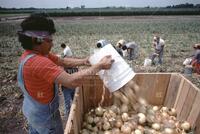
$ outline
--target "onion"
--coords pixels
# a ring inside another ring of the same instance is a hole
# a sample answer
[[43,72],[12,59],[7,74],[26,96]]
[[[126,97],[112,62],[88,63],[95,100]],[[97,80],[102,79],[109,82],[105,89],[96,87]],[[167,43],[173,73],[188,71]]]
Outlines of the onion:
[[120,113],[120,109],[115,105],[112,105],[110,108],[114,113],[119,114]]
[[105,131],[104,134],[111,134],[113,133],[109,131]]
[[155,111],[151,108],[150,107],[147,111],[147,114],[151,115],[155,115]]
[[146,117],[147,122],[150,124],[154,122],[155,122],[155,116],[148,114]]
[[115,127],[120,128],[122,128],[120,127],[124,124],[123,123],[120,119],[116,121],[115,126]]
[[123,113],[121,117],[124,122],[128,121],[129,117],[130,116],[126,113]]
[[93,124],[94,118],[92,116],[88,116],[87,118],[87,122],[91,124],[92,122]]
[[153,106],[152,110],[154,111],[158,111],[159,109],[159,107],[157,106]]
[[138,113],[139,118],[139,122],[140,124],[144,124],[146,121],[146,116],[142,113]]
[[162,117],[162,118],[167,119],[169,116],[167,112],[163,112],[161,113]]
[[131,132],[131,128],[127,125],[122,125],[121,130],[123,134],[130,134]]
[[171,120],[164,119],[166,120],[163,120],[164,127],[166,128],[170,128],[174,129],[176,127],[175,122],[176,121],[169,119]]
[[113,128],[112,130],[112,134],[120,134],[120,129],[118,128]]
[[152,128],[158,131],[158,129],[159,131],[161,127],[159,123],[153,123],[152,126]]
[[104,131],[105,130],[111,129],[109,128],[111,127],[109,122],[104,122],[103,127]]
[[95,114],[99,116],[102,116],[103,114],[103,108],[101,107],[97,107],[95,110]]
[[174,130],[170,128],[165,128],[164,131],[165,134],[174,134]]
[[142,105],[146,106],[148,104],[146,100],[144,98],[140,97],[139,99],[138,97],[138,102]]
[[135,130],[135,134],[143,134],[141,130],[137,129]]
[[97,126],[96,126],[92,128],[93,132],[98,132],[98,130]]
[[88,129],[83,129],[81,132],[81,134],[90,134],[90,131],[86,130]]
[[175,108],[170,108],[168,112],[169,114],[169,115],[173,116],[177,116],[177,112],[176,112]]
[[163,107],[159,110],[162,112],[168,112],[168,108],[167,107]]
[[181,124],[181,128],[185,130],[186,131],[190,130],[191,127],[189,122],[185,121]]
[[99,122],[100,120],[100,118],[99,117],[95,117],[94,120],[94,122],[95,124]]
[[92,126],[89,124],[87,124],[87,128],[88,130],[92,130]]

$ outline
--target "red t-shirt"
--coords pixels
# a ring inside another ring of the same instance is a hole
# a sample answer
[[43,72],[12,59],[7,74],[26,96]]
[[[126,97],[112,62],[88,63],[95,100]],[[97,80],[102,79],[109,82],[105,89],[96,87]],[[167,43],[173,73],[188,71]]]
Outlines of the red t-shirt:
[[[56,64],[58,64],[58,57],[52,54],[50,54],[47,56],[46,57],[39,54],[36,54],[36,55],[28,60],[25,64],[23,70],[23,75],[25,86],[26,89],[30,96],[41,103],[46,104],[50,102],[53,98],[54,96],[54,92],[53,90],[54,86],[54,82],[58,75],[62,73],[64,70]],[[21,60],[27,56],[29,54],[35,52],[28,50],[26,50],[21,57],[20,61]]]

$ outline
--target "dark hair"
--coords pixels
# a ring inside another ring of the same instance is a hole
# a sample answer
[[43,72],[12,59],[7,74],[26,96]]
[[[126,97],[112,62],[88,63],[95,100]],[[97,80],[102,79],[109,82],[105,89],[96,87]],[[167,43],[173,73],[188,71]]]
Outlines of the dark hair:
[[122,45],[122,50],[126,50],[127,48],[127,46],[125,44],[123,47]]
[[[53,20],[49,18],[48,19],[48,15],[44,13],[34,13],[32,14],[27,18],[23,21],[22,20],[21,26],[22,30],[19,34],[18,32],[18,39],[24,49],[27,49],[32,50],[34,45],[33,42],[34,41],[38,40],[31,37],[29,37],[23,34],[24,31],[46,31],[50,33],[51,34],[55,33],[56,32]],[[38,43],[36,42],[36,44],[40,44]]]
[[200,44],[196,45],[197,44],[193,45],[193,48],[196,49],[200,49]]
[[62,48],[65,48],[66,46],[63,42],[61,45]]

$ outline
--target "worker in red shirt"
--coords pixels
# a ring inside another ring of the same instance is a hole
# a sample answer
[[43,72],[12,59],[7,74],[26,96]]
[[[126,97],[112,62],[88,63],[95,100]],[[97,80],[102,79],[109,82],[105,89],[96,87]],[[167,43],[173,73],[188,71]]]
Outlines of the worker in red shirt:
[[82,84],[82,79],[87,75],[94,75],[102,69],[108,69],[112,66],[113,61],[110,55],[106,56],[100,60],[100,62],[92,66],[87,69],[71,74],[69,74],[62,68],[59,66],[71,67],[83,65],[88,65],[88,58],[81,59],[67,58],[60,58],[50,52],[53,45],[53,39],[52,35],[56,32],[53,20],[48,18],[46,14],[39,13],[37,14],[33,14],[24,20],[21,24],[22,30],[18,32],[19,41],[25,50],[20,59],[18,74],[18,82],[20,87],[23,92],[24,97],[22,111],[28,122],[29,128],[29,134],[64,134],[63,130],[62,123],[59,110],[58,91],[58,83],[66,87],[70,87],[74,88]]
[[196,44],[192,47],[195,49],[195,53],[192,59],[191,65],[192,65],[194,72],[198,74],[199,76],[200,74],[200,44]]

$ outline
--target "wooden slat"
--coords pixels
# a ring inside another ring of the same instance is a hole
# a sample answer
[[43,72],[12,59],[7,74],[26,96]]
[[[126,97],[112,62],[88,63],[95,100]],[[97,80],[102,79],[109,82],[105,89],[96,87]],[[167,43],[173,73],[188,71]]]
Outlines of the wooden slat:
[[174,107],[176,109],[177,113],[177,116],[179,120],[180,114],[181,112],[184,104],[186,100],[187,96],[190,86],[190,84],[184,80],[182,88],[180,85],[179,90],[179,92],[176,99]]
[[189,115],[190,111],[192,110],[192,106],[194,102],[197,92],[195,89],[196,88],[190,87],[189,91],[186,98],[185,97],[185,101],[181,111],[178,117],[182,120],[186,120]]
[[165,97],[168,85],[169,84],[170,74],[156,74],[155,76],[154,87],[151,92],[151,94],[150,103],[156,105],[163,105],[163,104]]
[[177,95],[181,80],[181,77],[177,74],[171,74],[171,76],[168,87],[167,92],[165,97],[164,106],[167,106],[168,108],[172,108],[174,105]]
[[194,126],[195,126],[195,124],[197,120],[198,116],[200,113],[200,92],[198,92],[196,96],[193,104],[192,109],[187,119],[188,123],[189,121],[191,125]]
[[156,79],[155,74],[137,74],[134,79],[138,85],[140,89],[140,96],[144,97],[150,104],[151,102],[150,103],[152,95],[152,93],[151,95],[153,89],[155,88],[155,83],[154,85],[155,79]]
[[[101,99],[101,98],[103,91],[103,83],[101,79],[96,75],[92,76],[88,76],[84,79],[83,90],[83,98],[84,112],[88,112],[88,110],[97,106]],[[106,106],[110,105],[112,101],[111,102],[110,94],[108,90],[109,89],[105,89],[105,93],[106,92],[104,97],[104,101],[103,105]]]
[[81,110],[80,97],[80,89],[79,91],[76,97],[77,97],[76,106],[77,104],[76,110],[75,108],[76,115],[75,113],[76,117],[77,124],[77,128],[78,134],[81,129],[81,112],[80,114]]
[[80,113],[80,122],[79,123],[81,128],[82,126],[81,125],[83,124],[81,124],[83,121],[84,110],[83,103],[83,90],[81,87],[79,94],[79,98],[78,101],[79,99],[79,104],[78,105],[80,108],[79,115]]
[[195,134],[200,134],[200,112],[198,116],[195,124],[196,124],[196,127]]
[[155,105],[159,105],[163,104],[164,99],[168,85],[170,76],[170,74],[137,74],[134,79],[140,88],[141,92],[141,96],[145,98],[151,104]]
[[[78,123],[78,121],[77,116],[74,116],[73,119],[73,124],[74,134],[79,134]],[[75,115],[76,115],[76,114],[75,113]]]
[[74,116],[75,116],[75,110],[77,105],[76,104],[77,97],[76,97],[78,93],[79,88],[77,88],[75,92],[75,96],[72,103],[70,110],[70,111],[66,125],[64,132],[65,134],[69,134],[74,133],[72,129]]
[[[180,94],[182,93],[182,89],[184,85],[185,81],[185,79],[181,78],[181,81],[178,89],[178,93],[177,93],[175,102],[173,107],[175,107],[173,108],[177,107],[177,105],[179,101]],[[189,88],[189,87],[188,86],[188,88]]]
[[82,83],[84,83],[82,87],[83,89],[83,102],[84,108],[84,112],[87,112],[87,110],[89,106],[87,105],[89,105],[89,101],[88,96],[90,95],[88,91],[89,80],[88,82],[88,80],[84,80],[84,82]]

